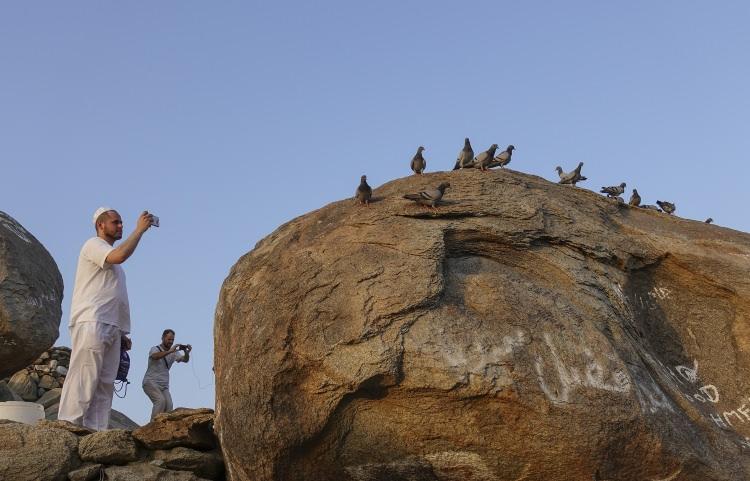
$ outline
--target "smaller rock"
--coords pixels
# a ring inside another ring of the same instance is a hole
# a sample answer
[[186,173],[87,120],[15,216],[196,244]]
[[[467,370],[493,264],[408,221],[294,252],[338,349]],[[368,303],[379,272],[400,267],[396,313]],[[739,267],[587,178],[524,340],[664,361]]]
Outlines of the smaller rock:
[[37,424],[33,426],[21,423],[2,423],[0,427],[0,479],[11,481],[32,481],[65,479],[66,474],[80,465],[77,453],[78,438],[67,431]]
[[38,383],[39,381],[39,375],[35,372],[31,371],[28,375],[31,380],[35,383]]
[[25,401],[35,401],[37,398],[37,386],[32,377],[25,369],[17,372],[13,375],[8,383],[8,387],[14,391]]
[[24,401],[14,390],[10,389],[5,381],[0,381],[0,402],[11,401]]
[[48,366],[51,370],[55,370],[58,365],[58,360],[53,359],[49,361]]
[[66,376],[68,371],[68,369],[64,366],[58,365],[56,369],[56,372],[61,375],[64,376]]
[[208,408],[196,409],[179,408],[171,412],[160,414],[148,424],[133,431],[133,436],[149,449],[168,449],[180,446],[201,450],[210,450],[216,448],[217,444],[213,429],[214,411]]
[[55,388],[48,391],[42,396],[35,401],[46,409],[55,404],[59,403],[60,398],[62,389],[60,388]]
[[128,417],[124,414],[116,410],[112,409],[110,413],[110,418],[108,428],[111,429],[122,429],[126,430],[131,431],[140,427],[137,423]]
[[106,479],[109,481],[203,481],[191,472],[183,471],[172,471],[160,468],[149,463],[145,464],[133,464],[126,466],[116,466],[105,468]]
[[57,420],[58,413],[59,409],[59,402],[49,406],[48,408],[45,408],[45,419],[48,420]]
[[47,374],[46,374],[41,377],[41,378],[39,382],[39,387],[44,389],[47,390],[52,388],[54,383],[55,383],[55,379],[51,376]]
[[41,426],[59,429],[63,429],[68,431],[79,436],[85,436],[96,432],[88,428],[82,427],[67,421],[57,420],[43,420],[38,422],[36,426]]
[[217,451],[204,452],[184,447],[178,447],[171,450],[159,450],[154,452],[154,459],[163,461],[165,467],[177,470],[190,471],[201,477],[213,480],[220,479],[224,473],[224,463],[221,454]]
[[102,464],[89,464],[68,473],[68,481],[98,481],[101,477],[103,466]]
[[138,449],[135,441],[129,432],[124,430],[106,430],[91,434],[82,438],[79,444],[78,450],[80,458],[84,461],[107,464],[121,465],[138,460]]

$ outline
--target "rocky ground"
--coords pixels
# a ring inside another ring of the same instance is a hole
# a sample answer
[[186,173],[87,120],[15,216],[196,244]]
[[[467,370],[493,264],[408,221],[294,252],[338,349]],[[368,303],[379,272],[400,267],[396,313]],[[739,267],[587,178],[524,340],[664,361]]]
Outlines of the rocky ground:
[[180,409],[157,416],[151,423],[133,430],[118,429],[96,432],[62,421],[40,421],[35,426],[0,420],[0,479],[4,481],[91,481],[105,479],[113,481],[192,481],[224,479],[223,459],[213,432],[213,411],[209,409]]

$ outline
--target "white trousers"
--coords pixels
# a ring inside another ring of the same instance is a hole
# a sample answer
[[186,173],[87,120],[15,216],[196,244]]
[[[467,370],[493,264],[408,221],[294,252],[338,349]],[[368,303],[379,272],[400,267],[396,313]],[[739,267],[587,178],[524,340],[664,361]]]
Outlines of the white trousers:
[[72,344],[72,352],[68,372],[63,387],[57,419],[68,421],[98,431],[108,429],[114,384],[119,365],[122,332],[118,327],[97,322],[83,322],[77,324],[70,329]]
[[151,381],[146,381],[142,383],[142,388],[153,404],[151,416],[151,420],[153,420],[157,414],[171,411],[173,408],[173,403],[168,387],[162,387]]

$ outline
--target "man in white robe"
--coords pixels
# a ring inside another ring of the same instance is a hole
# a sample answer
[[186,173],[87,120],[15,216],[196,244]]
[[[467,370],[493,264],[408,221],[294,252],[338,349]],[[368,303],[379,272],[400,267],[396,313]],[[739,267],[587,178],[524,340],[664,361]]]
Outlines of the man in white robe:
[[71,316],[69,326],[72,343],[72,351],[68,372],[62,390],[58,418],[98,431],[108,427],[113,394],[113,387],[119,364],[121,343],[125,343],[130,349],[130,314],[125,275],[121,266],[134,252],[142,236],[153,224],[153,216],[145,211],[140,215],[135,231],[117,247],[113,246],[116,241],[121,239],[123,226],[121,217],[115,210],[108,207],[100,207],[94,214],[93,219],[97,235],[86,241],[79,255],[71,307]]

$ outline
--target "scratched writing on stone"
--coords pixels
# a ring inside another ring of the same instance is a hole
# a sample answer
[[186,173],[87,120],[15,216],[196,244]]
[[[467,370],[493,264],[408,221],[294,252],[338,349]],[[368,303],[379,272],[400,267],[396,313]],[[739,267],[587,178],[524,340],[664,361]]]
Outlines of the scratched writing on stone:
[[[695,359],[692,366],[678,365],[674,367],[674,372],[659,362],[662,368],[666,369],[671,378],[683,386],[689,387],[691,392],[685,393],[680,390],[685,398],[691,403],[712,404],[719,404],[721,397],[716,385],[701,383],[698,374],[698,363]],[[732,409],[726,410],[717,409],[715,413],[709,413],[708,417],[719,427],[723,429],[729,429],[738,424],[744,424],[750,422],[750,396]],[[740,446],[744,448],[750,448],[750,443],[740,441]]]
[[544,339],[548,348],[555,375],[551,378],[545,375],[544,361],[540,355],[536,357],[535,368],[537,373],[540,386],[548,399],[554,403],[566,403],[570,401],[571,392],[580,388],[590,388],[604,390],[617,393],[625,393],[630,391],[631,387],[630,379],[623,369],[615,368],[610,375],[607,369],[600,364],[589,347],[577,348],[579,354],[583,355],[585,359],[583,366],[570,366],[563,361],[559,354],[558,349],[549,333],[544,333]]
[[657,301],[673,300],[672,292],[669,288],[656,286],[644,293],[633,293],[627,296],[623,293],[622,288],[619,284],[615,284],[614,289],[618,296],[623,302],[627,300],[637,307],[644,309],[654,310],[659,307]]

